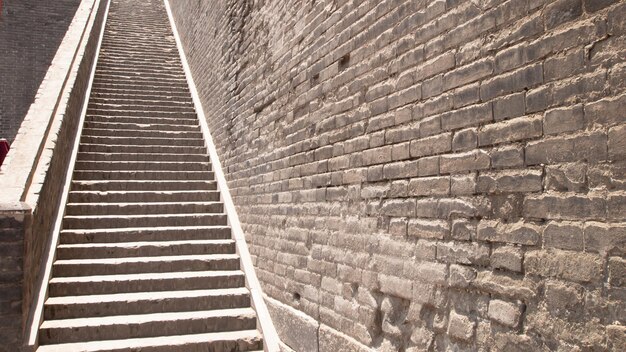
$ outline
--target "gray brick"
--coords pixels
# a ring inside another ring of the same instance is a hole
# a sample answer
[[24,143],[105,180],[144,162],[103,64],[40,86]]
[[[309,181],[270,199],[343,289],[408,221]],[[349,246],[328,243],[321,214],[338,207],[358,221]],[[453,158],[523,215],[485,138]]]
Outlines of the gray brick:
[[556,134],[566,132],[570,132],[582,129],[584,124],[583,109],[582,105],[576,105],[576,106],[564,108],[554,109],[546,112],[544,119],[544,124],[543,129],[545,134]]
[[406,143],[403,143],[392,145],[392,160],[395,161],[406,159],[408,159],[410,155],[409,154],[409,147],[410,143],[408,142],[404,142]]
[[425,137],[434,135],[442,132],[441,127],[441,123],[440,116],[433,116],[425,118],[419,122],[420,137]]
[[594,254],[578,253],[569,251],[551,250],[548,251],[542,250],[526,252],[524,266],[527,274],[548,277],[554,277],[577,282],[595,282],[602,279],[604,270],[603,267],[603,262],[599,256]]
[[546,6],[544,14],[545,24],[547,29],[551,29],[559,25],[572,20],[582,15],[583,12],[582,7],[582,0],[558,0],[547,6]]
[[418,161],[402,161],[400,162],[390,163],[383,165],[383,175],[384,179],[393,179],[414,177],[418,175],[419,171]]
[[583,229],[581,224],[562,222],[550,222],[545,228],[543,234],[545,247],[555,248],[569,250],[582,251],[584,246],[583,233]]
[[493,103],[493,110],[494,118],[496,121],[522,116],[525,114],[525,92],[519,92],[521,93],[512,94],[496,100]]
[[584,0],[584,7],[587,12],[595,12],[607,7],[617,2],[617,0]]
[[522,90],[526,88],[532,88],[542,83],[543,81],[543,70],[541,64],[535,64],[517,70],[510,73],[504,74],[483,82],[480,89],[480,96],[483,101],[490,100],[498,96],[504,95]]
[[363,151],[362,155],[363,165],[368,165],[384,163],[388,162],[392,160],[391,152],[393,148],[390,146],[385,146],[377,148],[370,149]]
[[586,165],[582,163],[571,163],[567,164],[562,164],[554,166],[547,166],[545,169],[545,185],[546,189],[564,192],[568,191],[577,192],[584,192],[587,188],[586,177],[587,169]]
[[520,304],[507,302],[500,300],[491,300],[489,303],[488,314],[489,318],[498,323],[512,328],[516,328],[519,324],[522,312],[522,308]]
[[534,138],[538,137],[542,135],[542,120],[541,116],[534,116],[532,117],[522,117],[487,125],[480,129],[478,135],[478,142],[479,146],[483,146]]
[[505,171],[495,172],[481,172],[478,178],[477,185],[477,192],[482,193],[499,193],[522,192],[526,193],[533,192],[540,192],[542,189],[542,170],[506,170]]
[[422,85],[422,98],[429,98],[441,94],[443,91],[443,75],[441,74],[434,77],[424,81]]
[[416,81],[421,81],[425,79],[446,71],[455,66],[455,61],[454,52],[447,52],[428,61],[417,67],[414,77]]
[[575,75],[583,71],[585,67],[583,48],[577,48],[567,53],[565,56],[559,57],[552,57],[546,60],[544,64],[544,78],[546,82],[548,82],[561,79]]
[[556,137],[528,143],[526,150],[525,158],[528,165],[534,165],[544,163],[569,162],[576,161],[592,160],[596,163],[607,159],[607,137],[604,133],[598,132],[568,137]]
[[492,165],[493,168],[512,168],[522,166],[524,163],[524,153],[523,148],[514,146],[504,146],[493,150],[491,153]]
[[443,77],[443,81],[444,91],[471,83],[491,75],[493,71],[493,59],[489,58],[476,61],[468,65],[461,67],[449,72],[445,73]]
[[523,252],[520,247],[506,245],[504,246],[498,247],[492,250],[490,262],[493,268],[509,270],[515,272],[522,272],[522,266]]
[[461,130],[456,132],[452,140],[452,151],[460,151],[472,149],[477,147],[478,136],[477,131],[474,127],[469,129]]
[[484,103],[486,104],[474,105],[457,110],[442,114],[441,117],[441,126],[443,130],[450,130],[473,126],[477,126],[483,123],[493,121],[492,107],[490,103]]
[[415,200],[411,199],[406,199],[402,200],[396,199],[398,200],[390,200],[383,202],[383,204],[380,211],[382,215],[398,217],[409,216],[415,216],[415,209],[416,205]]
[[479,150],[442,156],[440,162],[440,173],[452,173],[476,170],[487,169],[490,165],[490,157],[485,151]]
[[450,231],[448,223],[444,221],[434,220],[410,219],[408,225],[408,235],[413,237],[429,239],[442,239],[448,235]]
[[419,157],[428,156],[442,153],[447,152],[451,150],[451,145],[452,133],[445,133],[438,135],[434,136],[411,141],[410,148],[410,154],[412,158]]
[[451,311],[447,330],[448,334],[455,338],[466,341],[469,341],[474,335],[475,323],[466,316],[458,314],[453,311]]
[[408,188],[408,192],[410,196],[425,196],[442,195],[446,195],[450,193],[450,181],[449,177],[426,177],[422,178],[414,178],[409,181]]
[[572,220],[589,220],[606,218],[606,200],[603,196],[589,195],[573,195],[569,194],[557,195],[546,194],[538,196],[530,196],[525,199],[524,204],[524,217],[529,218],[555,219]]
[[450,191],[452,195],[473,195],[476,191],[476,187],[477,179],[475,174],[469,174],[467,175],[456,175],[451,177],[451,189]]
[[479,102],[480,98],[479,91],[480,93],[479,85],[478,83],[474,83],[454,90],[454,95],[453,100],[454,108],[458,108],[462,107]]
[[608,135],[608,148],[609,158],[612,160],[626,160],[626,124],[610,128]]
[[603,254],[608,253],[613,253],[624,256],[626,253],[626,223],[615,224],[595,222],[586,222],[584,228],[584,237],[585,251]]
[[538,244],[541,238],[541,228],[535,225],[528,223],[514,223],[508,224],[490,220],[481,220],[478,225],[477,234],[476,238],[482,241],[499,242],[529,245],[534,245]]
[[540,88],[534,89],[529,90],[526,94],[526,113],[533,113],[544,110],[553,104],[553,97],[552,86],[541,86]]
[[[626,5],[622,4],[609,12],[608,17],[608,30],[610,34],[615,36],[626,33],[626,24],[624,20],[623,20],[626,16]],[[611,0],[603,0],[600,2],[606,2]],[[593,1],[595,0],[590,0],[590,2]]]
[[624,122],[626,119],[626,112],[623,108],[626,104],[626,93],[618,96],[607,98],[585,105],[584,109],[585,119],[588,124],[612,125]]

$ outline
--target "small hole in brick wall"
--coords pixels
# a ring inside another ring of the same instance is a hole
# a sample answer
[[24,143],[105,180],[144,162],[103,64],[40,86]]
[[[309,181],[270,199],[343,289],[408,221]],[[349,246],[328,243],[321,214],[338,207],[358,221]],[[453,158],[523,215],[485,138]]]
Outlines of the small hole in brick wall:
[[350,53],[346,54],[339,59],[339,70],[341,71],[345,69],[349,66],[350,60]]
[[319,81],[319,73],[314,74],[311,78],[311,85],[316,85]]
[[293,300],[297,302],[299,302],[301,298],[301,295],[299,293],[295,292],[293,294]]

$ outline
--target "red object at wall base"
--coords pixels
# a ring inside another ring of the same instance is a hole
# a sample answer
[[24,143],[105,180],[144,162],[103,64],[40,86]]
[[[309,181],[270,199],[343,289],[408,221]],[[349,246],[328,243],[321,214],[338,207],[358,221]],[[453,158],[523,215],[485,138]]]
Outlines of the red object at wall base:
[[[8,153],[10,149],[10,146],[7,140],[5,139],[0,139],[0,165],[1,167],[3,163],[5,159],[5,158]],[[1,4],[1,0],[0,0],[0,4]]]

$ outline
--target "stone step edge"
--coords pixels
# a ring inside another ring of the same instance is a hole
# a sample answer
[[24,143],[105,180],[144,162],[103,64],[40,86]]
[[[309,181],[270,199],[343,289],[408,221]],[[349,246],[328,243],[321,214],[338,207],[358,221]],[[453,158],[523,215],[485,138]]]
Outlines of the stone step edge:
[[219,317],[246,317],[250,318],[255,317],[255,311],[251,308],[236,308],[232,309],[224,309],[204,311],[158,313],[129,315],[67,319],[55,320],[48,320],[43,322],[40,328],[40,330],[66,328],[97,327],[104,327],[113,325],[140,324],[161,321],[164,323],[174,323],[178,320],[195,319],[207,319]]
[[230,226],[222,225],[214,225],[212,226],[170,226],[148,227],[133,227],[117,228],[95,229],[64,229],[61,231],[61,235],[66,234],[83,234],[106,233],[120,233],[142,231],[164,231],[187,230],[204,230],[225,229],[230,228]]
[[184,335],[179,335],[145,338],[139,338],[119,340],[111,340],[87,342],[61,344],[40,346],[36,352],[102,352],[131,351],[163,347],[183,347],[192,344],[205,344],[217,343],[225,341],[246,341],[252,344],[256,342],[261,343],[263,338],[258,330],[239,330],[239,331],[211,333]]
[[146,292],[117,293],[111,294],[101,294],[74,296],[49,297],[44,304],[47,306],[65,306],[91,304],[101,304],[121,302],[158,301],[166,299],[200,298],[205,297],[216,297],[249,295],[250,293],[248,289],[244,287],[236,288],[210,289],[185,290]]
[[159,247],[165,247],[175,245],[182,245],[186,244],[193,245],[218,245],[233,244],[235,240],[229,239],[211,239],[207,240],[183,240],[161,241],[148,241],[126,242],[102,243],[65,244],[60,244],[56,249],[79,249],[102,248],[121,248],[148,247],[152,246]]

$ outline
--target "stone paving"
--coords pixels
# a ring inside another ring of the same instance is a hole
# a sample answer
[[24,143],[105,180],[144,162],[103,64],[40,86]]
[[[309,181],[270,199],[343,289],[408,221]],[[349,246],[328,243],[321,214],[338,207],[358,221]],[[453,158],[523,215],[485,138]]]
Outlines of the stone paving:
[[113,0],[111,5],[82,134],[55,260],[44,309],[44,321],[40,328],[38,351],[128,351],[132,350],[169,351],[242,351],[262,349],[263,343],[237,252],[217,186],[167,15],[162,1]]

